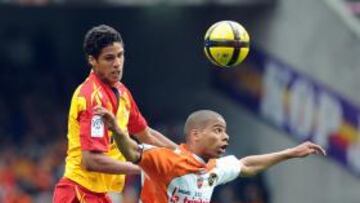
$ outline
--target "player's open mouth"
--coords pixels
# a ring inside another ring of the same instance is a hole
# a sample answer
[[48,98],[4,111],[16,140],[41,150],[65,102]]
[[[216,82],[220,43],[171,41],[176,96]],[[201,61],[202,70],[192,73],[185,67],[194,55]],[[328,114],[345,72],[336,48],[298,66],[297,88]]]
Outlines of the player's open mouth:
[[222,145],[219,150],[221,153],[225,153],[226,149],[228,145],[226,144],[227,145]]

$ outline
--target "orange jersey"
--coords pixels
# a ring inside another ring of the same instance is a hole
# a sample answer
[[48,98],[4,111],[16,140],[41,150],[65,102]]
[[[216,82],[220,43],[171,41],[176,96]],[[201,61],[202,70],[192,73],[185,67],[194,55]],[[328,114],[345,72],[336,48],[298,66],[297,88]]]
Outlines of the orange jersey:
[[145,147],[139,164],[147,176],[152,181],[145,181],[141,195],[141,201],[144,203],[210,203],[211,197],[215,186],[228,182],[239,176],[241,168],[240,160],[233,156],[228,156],[217,159],[213,159],[206,163],[201,158],[187,150],[185,145],[181,145],[179,149],[173,150],[165,148]]
[[147,127],[146,121],[139,111],[135,102],[132,97],[130,92],[123,84],[119,82],[115,85],[118,95],[116,95],[109,85],[105,84],[92,72],[87,79],[77,88],[73,95],[68,120],[68,147],[66,161],[65,172],[64,176],[91,191],[101,193],[112,191],[122,191],[125,180],[125,175],[118,175],[87,171],[81,164],[82,156],[81,150],[101,152],[110,157],[117,160],[125,161],[125,158],[117,148],[115,142],[112,141],[112,135],[105,125],[100,116],[93,115],[93,108],[100,105],[113,112],[116,116],[120,127],[124,132],[128,132],[132,134],[142,131]]

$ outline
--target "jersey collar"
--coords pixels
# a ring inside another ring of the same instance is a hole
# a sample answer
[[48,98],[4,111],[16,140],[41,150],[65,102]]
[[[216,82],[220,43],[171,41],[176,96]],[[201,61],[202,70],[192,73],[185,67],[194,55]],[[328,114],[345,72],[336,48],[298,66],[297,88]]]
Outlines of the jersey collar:
[[202,164],[206,165],[207,164],[204,159],[203,159],[199,156],[189,150],[188,146],[186,144],[182,144],[181,143],[180,148],[181,151],[190,155],[196,160]]
[[[108,96],[110,100],[113,107],[113,113],[116,114],[118,106],[117,98],[116,97],[115,93],[111,90],[111,86],[110,85],[105,83],[95,74],[93,70],[90,73],[89,78],[93,80],[102,87]],[[121,89],[121,84],[119,80],[118,82],[114,84],[114,87],[118,90],[120,95],[122,94]]]

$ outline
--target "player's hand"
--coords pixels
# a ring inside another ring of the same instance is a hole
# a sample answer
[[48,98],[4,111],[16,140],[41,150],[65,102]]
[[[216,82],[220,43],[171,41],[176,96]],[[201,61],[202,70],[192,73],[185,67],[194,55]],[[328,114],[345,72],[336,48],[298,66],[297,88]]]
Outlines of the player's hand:
[[99,106],[98,106],[93,109],[93,113],[96,115],[102,116],[103,119],[106,124],[111,131],[115,131],[121,129],[118,126],[116,118],[113,113],[106,109],[106,108]]
[[326,155],[326,151],[320,146],[311,142],[307,141],[295,147],[288,149],[288,152],[290,156],[296,158],[296,157],[300,158],[308,156],[312,154],[322,155],[324,156]]

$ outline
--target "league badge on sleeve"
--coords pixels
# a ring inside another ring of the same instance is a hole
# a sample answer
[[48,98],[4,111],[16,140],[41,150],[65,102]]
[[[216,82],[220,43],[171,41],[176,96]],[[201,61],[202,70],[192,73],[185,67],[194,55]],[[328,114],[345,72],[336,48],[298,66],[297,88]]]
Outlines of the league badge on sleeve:
[[92,117],[91,122],[91,137],[94,137],[99,138],[104,136],[105,129],[104,124],[104,122],[101,117],[102,116],[96,115]]

